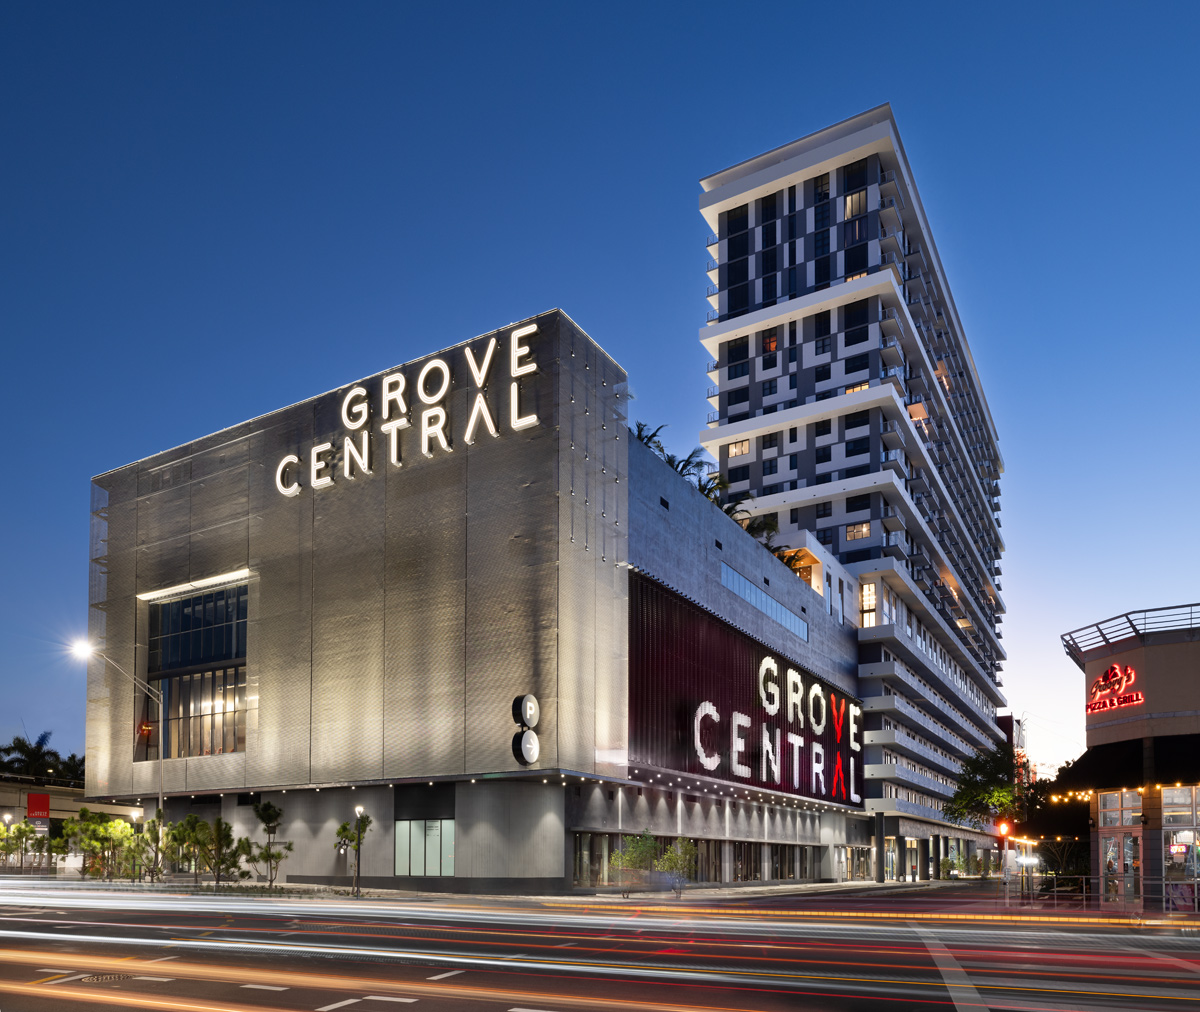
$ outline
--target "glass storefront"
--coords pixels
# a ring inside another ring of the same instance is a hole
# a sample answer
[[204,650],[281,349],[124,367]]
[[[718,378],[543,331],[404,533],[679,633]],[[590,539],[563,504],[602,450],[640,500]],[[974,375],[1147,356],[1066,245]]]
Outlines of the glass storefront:
[[1200,912],[1200,830],[1197,826],[1196,807],[1197,800],[1194,796],[1200,789],[1191,787],[1162,788],[1163,826],[1164,909],[1168,911]]
[[1100,834],[1101,895],[1104,903],[1116,905],[1131,904],[1136,905],[1141,903],[1141,847],[1142,797],[1139,791],[1102,792],[1098,799]]

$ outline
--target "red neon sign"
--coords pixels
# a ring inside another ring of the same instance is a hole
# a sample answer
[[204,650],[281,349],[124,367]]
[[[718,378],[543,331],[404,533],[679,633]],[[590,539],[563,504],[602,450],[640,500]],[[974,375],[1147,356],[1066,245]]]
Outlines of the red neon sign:
[[1091,700],[1086,707],[1086,713],[1090,714],[1116,708],[1140,704],[1144,702],[1144,694],[1139,691],[1129,692],[1125,691],[1136,681],[1136,671],[1130,666],[1126,666],[1123,670],[1120,664],[1114,664],[1093,682],[1090,691]]

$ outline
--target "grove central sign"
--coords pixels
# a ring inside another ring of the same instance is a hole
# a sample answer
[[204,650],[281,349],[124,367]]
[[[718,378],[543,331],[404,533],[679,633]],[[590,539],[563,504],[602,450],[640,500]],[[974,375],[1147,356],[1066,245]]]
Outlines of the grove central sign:
[[[454,450],[455,442],[446,405],[452,382],[452,369],[447,357],[435,357],[423,363],[413,383],[403,369],[380,376],[371,388],[355,385],[343,395],[339,417],[347,433],[343,436],[341,477],[347,481],[374,473],[377,455],[372,438],[374,434],[386,443],[387,465],[396,468],[402,467],[402,433],[411,429],[420,453],[427,458]],[[539,331],[536,323],[517,328],[508,335],[506,356],[497,337],[490,337],[478,358],[470,346],[461,347],[461,355],[471,380],[472,404],[462,435],[463,444],[471,445],[482,431],[497,438],[502,424],[514,433],[540,424],[536,412],[522,414],[519,379],[537,372],[537,363],[526,340]],[[275,483],[278,493],[286,497],[299,496],[306,487],[315,491],[335,485],[335,441],[312,444],[305,456],[286,454],[275,468]],[[509,412],[501,418],[487,399],[489,381],[495,372],[506,373],[509,384]],[[497,358],[507,358],[507,368],[497,365]]]

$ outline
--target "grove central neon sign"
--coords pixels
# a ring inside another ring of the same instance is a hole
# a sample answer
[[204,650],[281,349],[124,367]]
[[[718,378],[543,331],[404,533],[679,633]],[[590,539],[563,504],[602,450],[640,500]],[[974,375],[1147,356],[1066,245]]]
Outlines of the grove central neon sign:
[[1130,666],[1122,667],[1118,664],[1114,664],[1093,682],[1089,692],[1091,700],[1086,706],[1086,713],[1090,714],[1123,707],[1142,704],[1145,700],[1142,691],[1126,691],[1136,680],[1136,671]]

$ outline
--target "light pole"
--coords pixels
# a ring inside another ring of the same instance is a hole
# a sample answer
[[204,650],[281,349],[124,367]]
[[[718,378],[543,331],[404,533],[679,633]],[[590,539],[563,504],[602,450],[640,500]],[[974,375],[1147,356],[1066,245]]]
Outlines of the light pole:
[[361,898],[360,881],[361,857],[362,823],[362,819],[364,811],[364,807],[360,805],[355,807],[356,817],[356,858],[355,881],[355,894],[356,898]]
[[137,687],[146,689],[148,696],[158,704],[159,722],[158,765],[158,813],[155,817],[161,830],[161,823],[165,816],[165,805],[163,780],[165,732],[166,719],[164,698],[160,689],[154,687],[147,681],[141,681],[127,671],[116,662],[87,641],[77,641],[71,649],[77,658],[84,660],[96,655],[115,668]]

